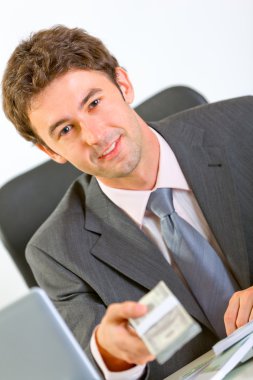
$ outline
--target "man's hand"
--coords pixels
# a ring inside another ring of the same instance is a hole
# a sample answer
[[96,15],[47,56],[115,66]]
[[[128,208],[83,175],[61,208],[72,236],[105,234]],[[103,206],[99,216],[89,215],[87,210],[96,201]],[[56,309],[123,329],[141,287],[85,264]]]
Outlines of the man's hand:
[[138,336],[128,323],[128,318],[133,318],[140,317],[146,314],[147,310],[147,307],[138,303],[128,301],[130,302],[126,302],[115,304],[111,304],[108,308],[96,332],[96,339],[99,350],[107,367],[111,371],[119,371],[126,370],[136,365],[140,365],[145,364],[150,361],[154,360],[154,356],[150,354],[143,342]]
[[227,309],[225,313],[224,318],[225,326],[227,335],[231,334],[235,330],[253,319],[253,286],[241,291],[235,292],[231,298]]

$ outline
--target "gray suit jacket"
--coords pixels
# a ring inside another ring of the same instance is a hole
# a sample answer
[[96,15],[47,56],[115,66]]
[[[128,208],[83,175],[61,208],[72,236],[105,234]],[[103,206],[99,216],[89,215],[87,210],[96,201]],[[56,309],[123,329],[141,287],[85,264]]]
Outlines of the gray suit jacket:
[[[90,356],[89,343],[93,328],[98,324],[109,304],[129,300],[137,300],[161,280],[165,282],[189,312],[202,326],[203,332],[184,347],[162,366],[151,362],[149,378],[157,380],[164,378],[209,349],[217,339],[215,334],[197,303],[166,261],[158,249],[121,210],[110,201],[102,192],[95,178],[84,174],[72,185],[58,207],[32,238],[27,247],[27,258],[38,282],[47,292],[85,350]],[[228,261],[231,270],[241,287],[248,288],[253,281],[253,97],[245,97],[197,107],[150,125],[166,139],[173,150],[184,174],[197,199],[207,221]],[[207,298],[209,289],[206,289]]]

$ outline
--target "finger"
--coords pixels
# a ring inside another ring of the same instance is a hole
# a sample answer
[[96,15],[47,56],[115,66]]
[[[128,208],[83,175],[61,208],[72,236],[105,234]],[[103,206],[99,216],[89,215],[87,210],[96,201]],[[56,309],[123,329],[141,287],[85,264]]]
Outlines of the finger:
[[145,364],[150,361],[155,359],[154,358],[154,357],[149,351],[142,340],[137,336],[133,336],[126,334],[124,335],[122,334],[121,338],[117,343],[115,354],[120,352],[121,359],[129,363],[139,364],[137,365]]
[[226,311],[224,315],[224,319],[225,327],[227,335],[231,334],[232,332],[236,330],[237,327],[236,322],[240,304],[239,292],[236,292],[231,298],[229,302],[229,304]]
[[127,329],[130,335],[135,336],[139,336],[133,326],[129,323],[126,324],[126,329]]
[[[139,365],[145,364],[150,361],[154,360],[155,357],[151,354],[141,339],[138,337],[127,336],[122,343],[124,348],[122,350],[122,359],[128,362],[129,363],[133,363]],[[122,349],[122,345],[120,345],[120,346]]]
[[249,321],[252,321],[253,319],[253,308],[252,308],[249,319]]
[[253,303],[253,295],[252,288],[251,288],[241,292],[240,299],[240,304],[238,313],[236,321],[236,324],[237,328],[238,328],[245,325],[250,320],[250,316],[252,311]]

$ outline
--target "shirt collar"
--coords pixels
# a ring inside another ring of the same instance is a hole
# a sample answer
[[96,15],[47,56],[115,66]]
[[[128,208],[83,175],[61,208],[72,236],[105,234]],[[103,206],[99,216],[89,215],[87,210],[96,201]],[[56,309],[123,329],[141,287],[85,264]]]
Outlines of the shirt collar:
[[185,190],[189,190],[189,187],[183,174],[176,158],[172,150],[166,141],[156,131],[152,130],[157,136],[160,147],[160,154],[158,175],[155,187],[151,190],[128,190],[112,188],[104,185],[101,181],[97,180],[101,189],[110,200],[124,211],[141,227],[142,225],[145,212],[150,193],[158,188],[165,188],[163,187]]

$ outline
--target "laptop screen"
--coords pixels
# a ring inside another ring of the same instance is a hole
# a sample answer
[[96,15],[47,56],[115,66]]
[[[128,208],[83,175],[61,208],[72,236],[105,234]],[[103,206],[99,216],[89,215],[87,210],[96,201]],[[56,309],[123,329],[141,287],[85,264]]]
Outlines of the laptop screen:
[[101,380],[101,378],[89,360],[65,323],[44,291],[39,288],[32,288],[27,295],[1,310],[0,311],[0,378],[4,380]]

